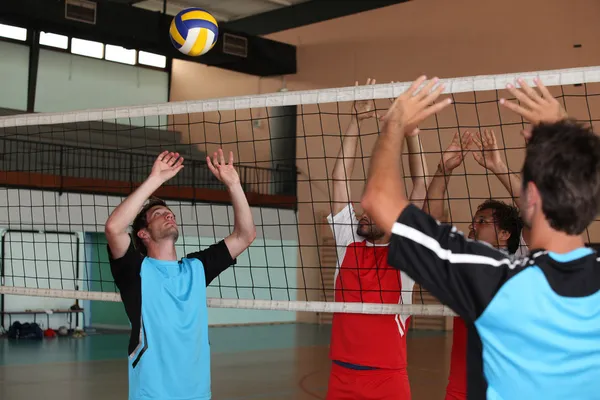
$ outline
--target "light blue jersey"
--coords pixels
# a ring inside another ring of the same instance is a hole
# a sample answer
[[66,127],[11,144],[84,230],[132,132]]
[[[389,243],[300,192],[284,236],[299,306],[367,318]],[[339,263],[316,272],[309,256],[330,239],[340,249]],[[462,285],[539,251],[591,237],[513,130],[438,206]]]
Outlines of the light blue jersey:
[[190,254],[178,261],[165,261],[143,256],[131,245],[123,257],[116,260],[110,258],[112,272],[122,297],[124,306],[132,325],[129,347],[129,400],[211,400],[210,350],[208,331],[208,315],[206,295],[206,286],[229,266],[234,264],[226,245],[222,241],[205,250]]
[[[146,257],[141,268],[142,296],[141,336],[137,351],[130,355],[129,360],[130,400],[160,399],[207,400],[211,398],[210,374],[210,351],[208,337],[208,322],[206,300],[206,288],[203,265],[198,259],[183,258],[181,262],[173,261],[161,261]],[[139,355],[139,362],[133,366]]]

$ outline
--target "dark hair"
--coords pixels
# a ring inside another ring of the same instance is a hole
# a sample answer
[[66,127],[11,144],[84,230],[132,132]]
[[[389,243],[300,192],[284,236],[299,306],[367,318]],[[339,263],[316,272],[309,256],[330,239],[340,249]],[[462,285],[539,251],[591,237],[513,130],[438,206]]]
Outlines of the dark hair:
[[491,209],[492,211],[495,222],[495,226],[500,230],[506,231],[510,233],[510,237],[507,241],[507,246],[509,253],[513,254],[518,250],[520,242],[520,236],[523,224],[519,214],[519,210],[515,207],[500,201],[490,199],[479,205],[477,211],[481,211]]
[[580,235],[597,216],[600,204],[600,139],[590,129],[572,120],[565,120],[550,124],[539,124],[533,128],[531,138],[527,146],[525,160],[522,173],[522,192],[525,196],[528,182],[533,182],[539,191],[542,201],[542,210],[548,222],[553,229],[571,235]]
[[134,219],[132,227],[133,239],[135,246],[143,255],[147,255],[147,249],[143,242],[141,238],[138,237],[137,233],[148,226],[147,213],[151,208],[158,206],[162,206],[168,208],[166,204],[163,200],[156,198],[151,198],[148,203],[144,206]]

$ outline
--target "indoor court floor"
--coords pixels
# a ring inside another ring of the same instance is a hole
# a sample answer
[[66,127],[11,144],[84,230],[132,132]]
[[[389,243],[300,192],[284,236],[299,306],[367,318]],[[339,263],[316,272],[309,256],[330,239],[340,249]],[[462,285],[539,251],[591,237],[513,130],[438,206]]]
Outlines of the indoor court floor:
[[[312,400],[325,398],[329,370],[328,349],[330,326],[303,324],[217,327],[209,329],[212,355],[212,380],[213,400]],[[126,352],[128,335],[121,333],[93,334],[83,338],[60,338],[18,342],[0,339],[0,400],[22,400],[34,398],[48,400],[127,400],[127,371]],[[443,399],[447,376],[451,342],[451,333],[411,331],[409,335],[409,375],[414,400]]]

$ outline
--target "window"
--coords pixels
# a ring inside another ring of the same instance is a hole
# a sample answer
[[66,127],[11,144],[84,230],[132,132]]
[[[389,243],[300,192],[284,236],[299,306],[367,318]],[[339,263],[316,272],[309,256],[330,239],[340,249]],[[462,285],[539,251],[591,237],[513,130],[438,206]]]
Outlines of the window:
[[0,24],[0,37],[3,37],[16,40],[23,41],[27,41],[27,29],[9,25]]
[[166,57],[164,56],[142,51],[140,51],[138,55],[138,60],[139,64],[151,66],[159,68],[166,68]]
[[105,57],[106,60],[118,62],[131,65],[136,65],[136,50],[130,49],[126,49],[122,47],[106,44]]
[[68,47],[69,38],[67,36],[51,33],[41,31],[40,35],[39,42],[42,45],[59,48],[63,49],[67,49]]
[[74,54],[103,59],[104,55],[104,44],[99,42],[92,41],[75,38],[72,38],[71,43],[71,52]]

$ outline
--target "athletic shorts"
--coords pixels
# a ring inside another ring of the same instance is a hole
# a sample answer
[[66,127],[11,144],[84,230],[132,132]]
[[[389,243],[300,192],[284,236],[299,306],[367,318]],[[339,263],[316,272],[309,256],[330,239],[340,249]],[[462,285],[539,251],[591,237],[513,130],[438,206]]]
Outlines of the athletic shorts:
[[327,392],[326,400],[411,400],[410,386],[408,376],[406,369],[400,370],[377,369],[375,370],[357,370],[348,368],[332,363]]
[[467,398],[466,393],[455,391],[448,389],[447,389],[445,397],[445,400],[466,400]]

